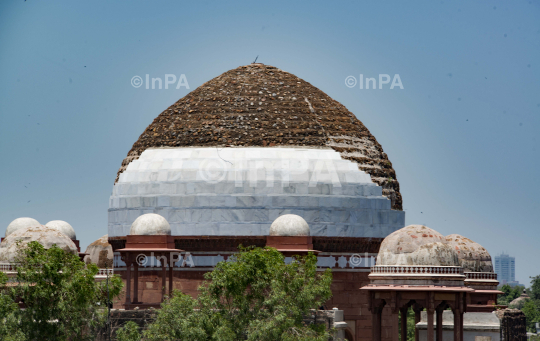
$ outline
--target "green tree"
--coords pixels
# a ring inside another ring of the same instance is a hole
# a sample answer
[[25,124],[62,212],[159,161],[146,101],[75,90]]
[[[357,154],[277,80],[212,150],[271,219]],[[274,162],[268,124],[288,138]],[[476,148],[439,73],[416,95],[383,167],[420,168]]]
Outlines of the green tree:
[[507,305],[512,301],[520,296],[525,288],[523,286],[519,286],[511,287],[510,285],[506,284],[499,289],[504,293],[500,295],[499,296],[497,300],[497,301],[499,305]]
[[[409,307],[407,311],[407,313],[405,317],[407,320],[407,336],[406,340],[401,340],[401,333],[400,336],[400,340],[403,341],[414,341],[415,339],[415,332],[416,328],[415,321],[415,314],[412,308],[413,307]],[[399,318],[399,325],[401,325],[401,320],[403,317],[400,311]]]
[[17,315],[19,308],[12,298],[11,295],[7,294],[6,285],[8,278],[3,272],[0,272],[0,340],[13,341],[23,341],[27,339],[19,328],[18,317]]
[[521,310],[522,310],[526,317],[527,325],[527,331],[534,332],[536,332],[535,324],[536,322],[540,322],[540,308],[537,300],[528,300],[524,305]]
[[536,332],[535,323],[540,321],[540,275],[531,278],[531,286],[527,290],[528,295],[531,299],[527,301],[521,309],[524,313],[526,317],[527,321],[527,330],[531,332]]
[[330,285],[332,280],[330,269],[318,274],[316,266],[317,258],[312,254],[298,259],[288,264],[285,263],[285,257],[275,249],[269,248],[244,248],[230,261],[218,263],[214,271],[205,274],[206,284],[200,287],[197,300],[175,291],[174,296],[162,305],[162,309],[158,311],[156,320],[143,334],[145,340],[185,340],[196,341],[201,340],[230,341],[241,340],[274,341],[327,340],[329,336],[324,325],[304,324],[304,317],[310,316],[311,309],[316,309],[331,297]]
[[[16,298],[23,299],[26,309],[22,310],[18,309],[14,312],[20,330],[28,340],[77,340],[94,339],[92,332],[103,324],[105,316],[105,309],[107,302],[107,297],[104,283],[97,283],[94,278],[98,271],[98,267],[93,264],[86,264],[80,260],[78,256],[67,252],[55,246],[47,250],[37,242],[30,242],[27,246],[21,249],[17,258],[17,273],[15,285],[10,288],[9,293],[12,303]],[[109,282],[109,290],[111,298],[119,295],[122,285],[121,279],[117,276],[113,276]]]
[[534,277],[530,277],[531,279],[531,286],[528,293],[531,298],[535,300],[540,300],[540,275],[538,275]]
[[141,335],[139,331],[139,327],[135,322],[131,321],[129,321],[121,328],[117,331],[116,336],[117,341],[136,341],[140,340],[141,336]]

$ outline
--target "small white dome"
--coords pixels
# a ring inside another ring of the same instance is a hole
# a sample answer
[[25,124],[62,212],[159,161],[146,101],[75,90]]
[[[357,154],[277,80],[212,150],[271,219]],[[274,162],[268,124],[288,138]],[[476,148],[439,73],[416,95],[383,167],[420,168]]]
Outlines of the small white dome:
[[14,220],[9,224],[6,230],[5,237],[7,237],[12,233],[19,229],[29,227],[38,227],[42,225],[36,220],[32,218],[25,217],[21,217]]
[[76,239],[76,234],[72,226],[68,223],[64,221],[58,220],[53,220],[44,225],[46,226],[55,229],[63,233],[71,239],[74,240]]
[[310,236],[310,229],[308,223],[301,217],[297,215],[291,214],[287,214],[279,217],[271,224],[269,236]]
[[54,245],[72,254],[77,254],[78,252],[76,245],[70,238],[58,230],[44,226],[40,226],[36,227],[26,227],[13,232],[0,243],[0,262],[11,262],[15,261],[20,249],[26,247],[27,244],[32,241],[38,241],[44,248],[49,249]]
[[130,230],[130,235],[171,235],[171,228],[169,224],[165,218],[157,214],[150,213],[139,216],[133,223]]

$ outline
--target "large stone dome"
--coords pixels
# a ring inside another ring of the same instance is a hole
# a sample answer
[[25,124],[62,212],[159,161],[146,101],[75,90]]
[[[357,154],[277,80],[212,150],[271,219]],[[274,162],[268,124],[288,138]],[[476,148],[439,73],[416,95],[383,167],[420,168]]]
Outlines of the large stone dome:
[[456,250],[461,265],[465,271],[472,272],[484,272],[493,273],[493,268],[491,256],[483,246],[469,239],[457,234],[452,234],[445,237],[449,245]]
[[121,174],[132,160],[136,159],[148,148],[166,147],[243,146],[294,146],[329,147],[339,152],[342,158],[358,163],[359,168],[369,174],[374,182],[383,187],[383,194],[391,199],[393,209],[402,210],[402,202],[399,186],[392,164],[375,138],[356,116],[341,104],[331,98],[318,88],[292,74],[272,66],[260,64],[252,64],[233,69],[205,83],[172,105],[159,115],[146,129],[135,143],[123,162],[118,174]]
[[18,251],[32,241],[37,241],[47,249],[52,247],[54,245],[70,253],[77,254],[78,252],[76,245],[70,238],[63,233],[55,229],[43,225],[38,227],[29,227],[16,230],[3,240],[0,244],[0,262],[11,262],[15,260]]
[[359,120],[342,105],[302,79],[271,66],[252,64],[231,70],[205,83],[165,110],[146,128],[123,161],[114,186],[109,206],[109,238],[128,235],[131,225],[138,216],[148,213],[160,214],[169,221],[173,235],[268,235],[271,223],[282,214],[295,214],[304,218],[310,226],[312,236],[369,237],[382,238],[404,225],[404,214],[395,171],[379,143]]
[[394,232],[384,239],[381,245],[376,262],[377,266],[383,265],[428,266],[460,266],[457,253],[447,242],[444,236],[438,232],[428,227],[421,225],[410,225]]

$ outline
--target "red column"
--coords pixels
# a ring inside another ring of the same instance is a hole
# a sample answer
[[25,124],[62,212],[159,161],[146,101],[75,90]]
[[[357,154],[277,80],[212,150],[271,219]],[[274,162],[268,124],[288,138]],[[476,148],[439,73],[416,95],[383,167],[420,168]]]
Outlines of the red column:
[[126,305],[131,303],[131,264],[129,254],[128,255],[127,253],[125,262],[126,264],[126,294],[125,303]]
[[405,307],[400,309],[401,317],[401,341],[407,341],[407,319],[408,307]]
[[399,309],[392,308],[391,320],[392,322],[392,335],[391,337],[392,341],[399,341]]
[[416,329],[416,325],[421,321],[421,314],[422,308],[419,306],[415,305],[413,308],[415,315],[415,341],[419,341],[419,333],[417,327]]
[[174,263],[172,257],[173,256],[169,257],[169,293],[169,297],[172,297],[173,285],[173,275]]
[[427,341],[434,341],[434,310],[432,309],[427,309]]
[[434,315],[435,309],[434,296],[434,292],[429,292],[428,294],[427,307],[426,311],[427,313],[427,341],[434,341]]
[[454,341],[461,341],[461,333],[460,329],[461,325],[460,318],[460,314],[458,310],[459,309],[455,309],[453,313],[454,313]]
[[454,307],[453,311],[454,317],[454,341],[463,341],[463,298],[461,293],[456,293],[456,295]]
[[463,328],[464,320],[463,318],[464,312],[463,310],[460,310],[460,341],[464,341],[464,334],[463,336],[464,330]]
[[372,315],[372,341],[381,341],[381,326],[382,308],[373,308]]
[[138,264],[136,261],[133,263],[134,267],[134,284],[133,303],[136,303],[134,304],[140,303],[138,299],[138,286],[139,282],[138,275]]
[[163,303],[165,295],[166,291],[166,279],[167,275],[166,270],[166,262],[162,257],[161,261],[162,269],[162,298],[161,300]]
[[443,313],[444,309],[440,308],[437,308],[436,311],[436,341],[443,341]]

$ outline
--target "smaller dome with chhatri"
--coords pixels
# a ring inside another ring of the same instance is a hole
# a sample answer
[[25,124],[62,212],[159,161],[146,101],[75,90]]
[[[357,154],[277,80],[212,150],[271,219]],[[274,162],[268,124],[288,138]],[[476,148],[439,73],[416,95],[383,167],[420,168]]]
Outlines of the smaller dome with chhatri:
[[14,220],[9,224],[6,230],[5,237],[8,237],[9,235],[17,230],[24,228],[31,227],[40,227],[41,225],[38,221],[32,218],[25,217],[21,217]]
[[517,298],[510,302],[508,306],[512,309],[522,309],[526,302],[530,300],[530,298],[527,293],[525,289],[524,289],[521,295]]
[[165,218],[157,214],[150,213],[139,216],[133,223],[130,230],[130,235],[171,235],[171,228],[169,224]]
[[486,249],[479,244],[469,239],[457,234],[452,234],[445,237],[446,240],[450,246],[456,250],[461,265],[466,272],[484,272],[493,273],[493,268],[491,256]]
[[53,220],[55,221],[51,221],[44,225],[50,228],[55,229],[61,232],[73,240],[76,240],[76,235],[75,231],[72,226],[68,223],[64,221],[58,220]]
[[291,214],[286,214],[281,216],[274,220],[270,227],[269,236],[310,236],[310,229],[308,223],[301,217],[297,215]]
[[377,266],[382,265],[415,266],[459,266],[459,261],[457,253],[453,248],[449,246],[444,236],[438,232],[428,227],[421,225],[410,225],[392,233],[383,240],[376,262]]

